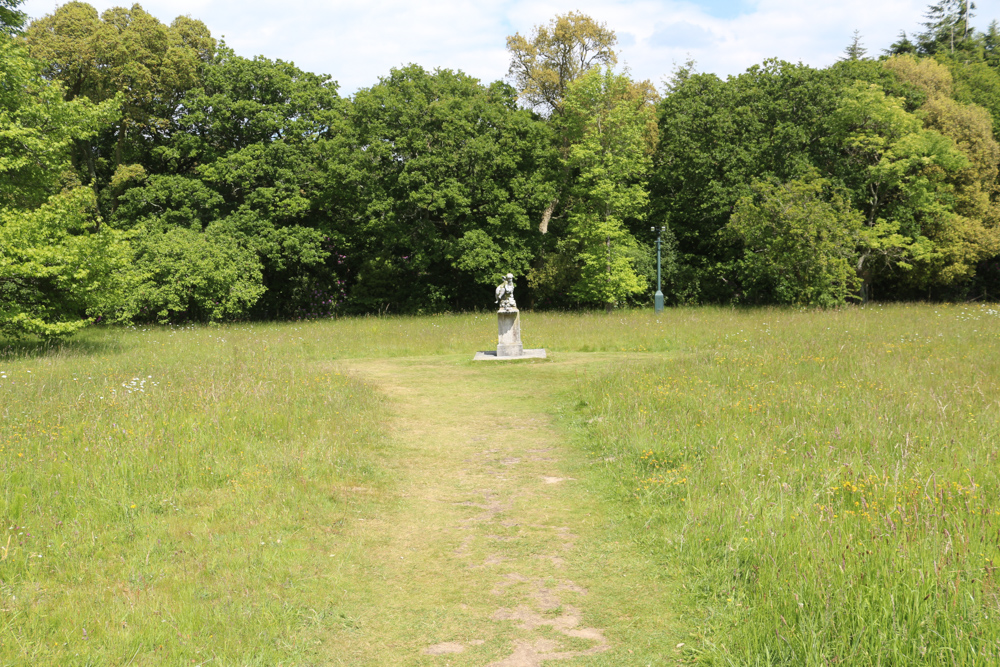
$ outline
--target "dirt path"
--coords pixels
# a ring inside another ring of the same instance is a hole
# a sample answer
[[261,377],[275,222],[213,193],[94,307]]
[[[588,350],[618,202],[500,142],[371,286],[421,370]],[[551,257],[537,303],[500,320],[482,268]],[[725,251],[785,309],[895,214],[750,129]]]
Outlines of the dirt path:
[[390,429],[404,455],[397,470],[400,498],[394,510],[365,524],[360,547],[365,550],[371,569],[358,575],[374,581],[360,596],[369,596],[369,612],[359,619],[350,642],[337,647],[342,664],[473,665],[499,667],[527,667],[554,664],[631,664],[609,658],[616,648],[599,619],[608,619],[608,604],[590,590],[594,582],[620,576],[622,587],[646,588],[592,547],[605,519],[577,477],[583,465],[545,411],[552,391],[573,363],[470,364],[464,359],[435,357],[423,359],[352,361],[349,367],[389,395],[396,415]]

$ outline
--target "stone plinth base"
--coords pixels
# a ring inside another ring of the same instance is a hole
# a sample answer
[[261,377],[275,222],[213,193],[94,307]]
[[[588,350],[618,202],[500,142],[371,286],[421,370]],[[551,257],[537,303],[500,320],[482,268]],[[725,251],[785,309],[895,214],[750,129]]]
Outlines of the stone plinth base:
[[521,354],[517,356],[499,356],[495,351],[487,351],[477,352],[473,359],[477,361],[488,360],[498,360],[502,361],[511,360],[539,358],[543,359],[546,358],[546,349],[523,349]]
[[496,355],[500,357],[505,357],[509,356],[513,357],[522,355],[524,351],[522,344],[518,344],[514,345],[497,345]]
[[516,307],[505,304],[498,313],[498,343],[496,352],[479,352],[475,355],[474,360],[510,360],[532,358],[546,358],[546,353],[544,349],[533,349],[525,350],[521,342],[519,312]]
[[523,352],[523,346],[521,342],[519,312],[516,308],[502,310],[498,312],[498,338],[497,357],[520,356]]

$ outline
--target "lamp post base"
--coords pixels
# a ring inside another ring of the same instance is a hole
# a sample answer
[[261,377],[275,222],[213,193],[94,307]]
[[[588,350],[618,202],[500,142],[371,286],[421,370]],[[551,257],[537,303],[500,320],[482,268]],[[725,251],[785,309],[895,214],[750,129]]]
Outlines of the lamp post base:
[[664,299],[663,295],[661,291],[657,291],[654,296],[654,308],[656,313],[661,313],[664,309]]

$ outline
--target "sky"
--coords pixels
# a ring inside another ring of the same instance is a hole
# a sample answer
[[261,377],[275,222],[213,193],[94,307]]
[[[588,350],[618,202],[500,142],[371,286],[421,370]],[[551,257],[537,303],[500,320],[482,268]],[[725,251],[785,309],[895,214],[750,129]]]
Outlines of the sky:
[[[635,79],[649,79],[660,88],[677,66],[693,58],[697,71],[726,75],[737,74],[770,57],[822,68],[839,59],[857,29],[870,55],[877,55],[896,39],[901,29],[916,34],[930,0],[537,0],[418,0],[167,0],[145,0],[143,8],[167,24],[180,14],[201,20],[242,57],[259,55],[293,62],[303,70],[332,75],[344,96],[374,84],[394,67],[415,63],[429,70],[440,68],[462,70],[486,83],[506,77],[509,61],[504,39],[515,33],[531,35],[533,28],[569,11],[581,11],[617,32],[619,64],[627,66]],[[978,0],[973,25],[982,31],[993,18],[1000,19],[1000,0]],[[49,0],[27,0],[19,7],[34,19],[53,12],[59,3]],[[116,5],[129,5],[129,1],[90,1],[100,11]]]

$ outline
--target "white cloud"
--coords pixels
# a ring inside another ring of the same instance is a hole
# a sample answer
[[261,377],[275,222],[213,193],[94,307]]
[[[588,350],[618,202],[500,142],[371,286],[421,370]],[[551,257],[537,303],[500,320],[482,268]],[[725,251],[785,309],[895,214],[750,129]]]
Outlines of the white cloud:
[[[302,69],[333,75],[345,95],[373,84],[393,67],[415,62],[430,70],[437,67],[460,69],[486,82],[504,77],[508,63],[504,38],[516,31],[526,34],[555,15],[577,10],[602,21],[621,35],[620,54],[635,77],[660,81],[690,56],[698,62],[697,69],[722,75],[735,74],[770,57],[822,67],[837,61],[857,28],[872,56],[894,41],[900,30],[917,31],[928,0],[841,0],[835,3],[804,3],[799,0],[713,0],[711,7],[680,0],[512,0],[508,2],[375,0],[368,2],[288,0],[278,3],[255,0],[148,0],[143,7],[166,23],[181,13],[203,20],[215,36],[223,35],[238,54],[292,60]],[[27,0],[22,8],[34,17],[54,11],[53,0]],[[980,0],[981,28],[996,15],[996,0]],[[132,3],[97,1],[91,3],[99,9]]]

